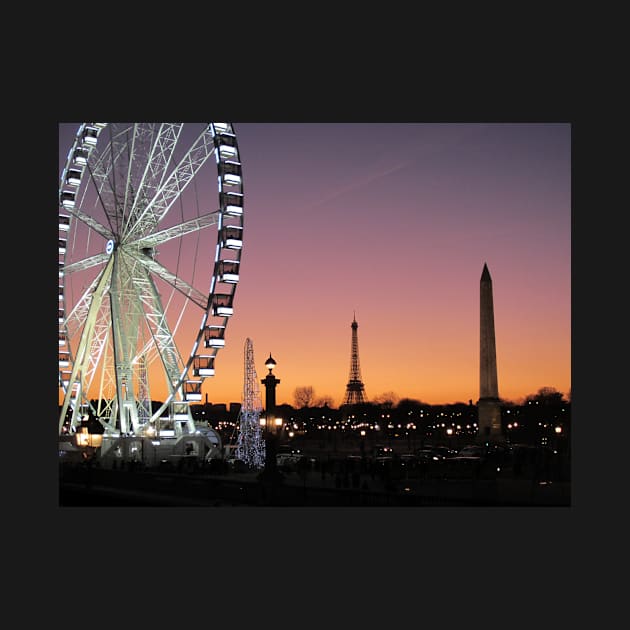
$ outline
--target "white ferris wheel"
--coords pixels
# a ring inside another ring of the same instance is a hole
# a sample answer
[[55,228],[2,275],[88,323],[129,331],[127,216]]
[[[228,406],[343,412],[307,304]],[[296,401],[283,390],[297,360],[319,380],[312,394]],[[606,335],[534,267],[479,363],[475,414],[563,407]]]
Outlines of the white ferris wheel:
[[189,404],[201,400],[203,380],[214,375],[216,353],[224,347],[226,326],[234,311],[234,296],[239,277],[243,238],[243,190],[241,160],[232,123],[81,123],[71,144],[59,183],[59,374],[60,404],[59,431],[75,432],[86,414],[98,419],[107,434],[143,436],[166,428],[181,436],[196,431]]

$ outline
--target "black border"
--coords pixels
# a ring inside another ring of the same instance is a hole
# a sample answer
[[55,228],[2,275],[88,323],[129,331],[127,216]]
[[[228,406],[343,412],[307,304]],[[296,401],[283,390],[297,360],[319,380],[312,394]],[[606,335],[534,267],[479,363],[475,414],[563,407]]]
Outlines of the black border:
[[[589,463],[588,471],[583,457],[592,421],[602,412],[594,404],[593,390],[608,391],[607,374],[590,374],[588,356],[599,349],[588,331],[598,316],[583,285],[593,272],[591,262],[584,259],[584,250],[593,248],[590,215],[598,197],[584,163],[593,139],[593,130],[562,100],[562,105],[530,107],[524,104],[498,111],[483,104],[462,114],[439,106],[427,114],[420,97],[401,108],[399,103],[366,115],[359,102],[334,116],[329,108],[297,116],[280,107],[272,111],[224,106],[235,122],[342,121],[501,122],[570,122],[572,126],[572,190],[573,196],[572,255],[572,386],[573,458],[572,507],[568,508],[526,508],[336,509],[272,508],[268,509],[124,508],[58,508],[57,498],[56,422],[48,422],[49,412],[35,407],[27,424],[36,426],[39,434],[29,449],[28,463],[18,451],[16,466],[28,480],[23,503],[53,536],[47,536],[53,554],[74,557],[76,543],[84,535],[123,555],[134,548],[134,529],[147,549],[162,549],[159,540],[164,532],[172,532],[182,545],[171,555],[143,556],[142,575],[149,581],[154,570],[164,575],[190,576],[201,592],[207,583],[273,591],[270,582],[296,586],[302,578],[310,592],[329,607],[344,588],[347,600],[357,601],[357,609],[390,597],[396,582],[396,601],[404,608],[402,598],[421,599],[420,583],[443,584],[445,600],[469,587],[480,599],[463,596],[465,604],[486,611],[501,596],[511,599],[508,583],[536,590],[544,584],[549,596],[564,600],[571,586],[575,547],[596,532],[598,523],[589,519],[589,505],[595,498],[600,507],[604,502],[602,487]],[[57,191],[57,121],[39,125],[39,143],[49,145],[50,157],[35,164],[39,185],[33,190],[40,217],[52,217],[25,229],[36,233],[38,260],[55,260],[54,239],[47,236],[56,229],[52,209]],[[55,338],[54,317],[42,303],[54,304],[54,264],[50,274],[33,280],[40,286],[52,287],[52,300],[42,291],[36,308],[29,308],[28,331],[47,329],[40,339]],[[51,367],[42,366],[36,380],[45,400],[56,401],[53,381],[44,377],[56,370],[54,356]],[[109,578],[125,572],[97,558],[92,563]],[[114,109],[106,112],[90,109],[91,118],[118,118]],[[62,572],[70,577],[78,567],[72,565]],[[80,117],[74,112],[64,112],[64,120]],[[185,561],[199,556],[196,568]],[[244,604],[236,596],[229,605]],[[536,596],[523,593],[525,603]]]

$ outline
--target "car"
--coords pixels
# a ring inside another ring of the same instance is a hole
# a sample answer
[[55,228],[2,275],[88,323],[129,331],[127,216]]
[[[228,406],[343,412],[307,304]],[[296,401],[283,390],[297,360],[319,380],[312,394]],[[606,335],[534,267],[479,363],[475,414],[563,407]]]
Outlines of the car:
[[302,456],[297,454],[285,453],[276,454],[276,461],[278,465],[284,465],[295,464],[300,460]]
[[485,458],[487,454],[487,447],[480,445],[466,445],[457,453],[457,457],[473,457],[481,459]]
[[435,454],[432,448],[425,448],[421,449],[418,449],[415,454],[417,458],[420,462],[424,462],[427,463],[433,461],[435,461],[440,458]]
[[511,463],[511,455],[509,447],[500,444],[474,444],[463,447],[456,456],[449,459],[445,476],[452,478],[477,478],[494,479],[505,474]]
[[377,445],[374,449],[374,456],[377,457],[382,457],[391,456],[393,455],[393,451],[392,447],[381,445]]
[[276,453],[279,454],[300,454],[301,450],[291,445],[287,444],[282,444],[277,447]]
[[416,455],[420,461],[429,462],[433,462],[442,461],[457,454],[457,452],[445,446],[428,446],[416,451]]
[[446,446],[434,446],[432,449],[434,454],[442,460],[452,457],[457,455],[457,451],[453,449]]

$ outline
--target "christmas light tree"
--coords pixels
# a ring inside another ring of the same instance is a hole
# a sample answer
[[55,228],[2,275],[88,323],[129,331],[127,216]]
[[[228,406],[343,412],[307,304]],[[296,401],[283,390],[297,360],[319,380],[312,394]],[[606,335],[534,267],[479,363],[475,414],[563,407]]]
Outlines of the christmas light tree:
[[264,468],[265,458],[265,445],[260,424],[260,418],[262,411],[262,403],[255,366],[253,344],[250,338],[247,338],[245,343],[243,399],[239,416],[239,430],[235,454],[237,459],[244,461],[250,468],[259,469]]

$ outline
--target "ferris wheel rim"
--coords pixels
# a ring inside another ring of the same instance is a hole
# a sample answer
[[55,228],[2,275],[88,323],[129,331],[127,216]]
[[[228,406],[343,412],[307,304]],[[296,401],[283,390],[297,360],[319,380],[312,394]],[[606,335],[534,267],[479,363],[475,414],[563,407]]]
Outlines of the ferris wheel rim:
[[[233,302],[239,278],[242,245],[244,200],[240,154],[233,125],[229,123],[203,123],[205,127],[199,137],[212,140],[212,148],[207,144],[202,154],[204,162],[214,156],[217,168],[218,196],[219,202],[214,221],[217,227],[217,240],[209,285],[205,296],[197,290],[196,306],[202,308],[200,324],[189,353],[180,357],[180,371],[162,405],[151,415],[153,420],[174,402],[190,403],[201,398],[201,387],[206,378],[214,375],[214,359],[224,343],[225,330],[233,313]],[[107,226],[90,223],[88,216],[82,216],[75,203],[88,169],[90,152],[96,145],[100,135],[110,123],[80,123],[72,143],[59,182],[59,332],[60,345],[59,372],[59,384],[67,410],[77,380],[64,381],[64,367],[72,366],[74,374],[77,358],[72,356],[64,280],[66,270],[67,236],[71,235],[73,221],[82,221],[105,240],[104,254],[82,264],[102,265],[105,270],[108,258],[114,256],[118,247],[123,245],[123,239],[117,240]],[[208,319],[214,321],[210,328],[222,329],[223,343],[218,337],[208,336]],[[81,383],[75,396],[75,405],[89,399],[89,393],[81,390]],[[157,193],[153,200],[141,211],[146,215],[152,202],[157,207],[162,201]],[[225,234],[231,229],[240,235],[240,239],[227,240]],[[185,307],[191,303],[194,287],[190,287],[184,301]],[[170,206],[180,197],[180,193],[170,193]],[[67,339],[68,345],[65,357],[61,352],[63,338]],[[140,221],[132,224],[129,234],[139,230]],[[221,258],[227,248],[231,251],[231,259]],[[229,305],[221,309],[222,302],[216,296],[224,297]],[[145,241],[149,242],[155,233],[144,234]],[[63,410],[59,422],[60,434],[65,414]],[[204,227],[210,225],[211,218],[206,217]],[[171,344],[177,349],[171,333]],[[88,172],[88,180],[94,176]],[[226,267],[234,273],[226,273]],[[77,414],[73,406],[73,417]],[[166,217],[167,209],[161,218]]]

